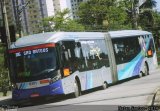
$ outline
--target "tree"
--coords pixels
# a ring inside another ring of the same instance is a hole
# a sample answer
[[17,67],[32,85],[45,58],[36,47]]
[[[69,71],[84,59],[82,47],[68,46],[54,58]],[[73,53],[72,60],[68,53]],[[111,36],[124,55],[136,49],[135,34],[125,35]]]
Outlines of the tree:
[[157,2],[154,0],[146,0],[140,7],[140,9],[148,9],[146,8],[153,9],[151,8],[156,7]]
[[8,69],[3,65],[5,64],[4,55],[5,50],[4,46],[0,45],[0,87],[2,91],[4,96],[6,96],[8,87],[9,87],[9,81],[8,72],[9,74]]
[[3,93],[3,96],[6,96],[7,92],[7,90],[9,87],[9,83],[8,70],[2,66],[1,65],[0,74],[0,86]]
[[138,4],[139,0],[122,0],[121,3],[122,5],[123,3],[122,7],[124,7],[124,9],[126,12],[128,16],[127,17],[127,22],[131,24],[132,28],[133,29],[137,29],[138,25],[137,22],[138,16],[138,12],[137,14],[138,10]]
[[[90,1],[83,2],[79,5],[79,9],[77,13],[78,17],[79,15],[79,21],[87,28],[85,29],[93,30],[106,29],[104,30],[112,29],[116,29],[121,27],[122,26],[128,26],[128,24],[125,24],[127,14],[125,12],[122,6],[120,5],[119,5],[121,1],[118,2],[117,0],[88,0]],[[104,25],[104,21],[108,23]]]
[[77,21],[69,19],[67,22],[62,25],[61,30],[66,31],[74,31],[72,32],[80,31],[84,31],[85,30],[84,26],[83,26],[79,23]]
[[159,42],[160,38],[160,13],[156,11],[152,13],[154,20],[154,24],[151,30],[152,30],[152,32],[154,36],[156,49],[157,49],[157,51],[160,46],[160,40]]
[[139,8],[140,12],[139,17],[139,24],[143,29],[148,30],[148,28],[153,28],[154,26],[153,27],[154,23],[154,19],[153,12],[154,14],[153,8],[156,7],[156,3],[158,3],[154,0],[146,0]]
[[48,17],[43,19],[43,25],[44,29],[42,30],[47,31],[84,31],[84,28],[81,24],[74,20],[70,19],[69,14],[70,13],[69,9],[65,9],[62,11],[58,11],[55,15],[55,16]]
[[154,13],[153,11],[154,22],[156,27],[159,27],[160,25],[160,12],[155,11]]

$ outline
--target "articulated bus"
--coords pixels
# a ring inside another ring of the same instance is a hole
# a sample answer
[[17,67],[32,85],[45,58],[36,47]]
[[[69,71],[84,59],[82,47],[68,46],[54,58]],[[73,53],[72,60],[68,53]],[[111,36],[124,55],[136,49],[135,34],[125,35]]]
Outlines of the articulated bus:
[[149,74],[149,71],[157,67],[157,60],[153,37],[152,38],[152,33],[146,31],[134,30],[123,30],[121,31],[112,31],[104,33],[102,32],[49,32],[22,37],[12,44],[9,50],[10,58],[10,72],[11,80],[14,86],[13,90],[12,95],[13,100],[20,100],[39,97],[51,96],[65,94],[72,94],[76,97],[80,96],[82,91],[85,91],[93,88],[100,87],[104,89],[110,84],[118,83],[116,82],[135,76],[141,77]]

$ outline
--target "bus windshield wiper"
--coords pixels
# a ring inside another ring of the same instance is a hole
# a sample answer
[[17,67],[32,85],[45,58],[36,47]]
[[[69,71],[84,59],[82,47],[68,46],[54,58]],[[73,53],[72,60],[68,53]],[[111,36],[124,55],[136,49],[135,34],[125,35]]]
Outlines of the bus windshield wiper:
[[54,68],[52,69],[47,69],[43,70],[40,72],[33,75],[34,76],[40,75],[44,73],[49,73],[55,70]]

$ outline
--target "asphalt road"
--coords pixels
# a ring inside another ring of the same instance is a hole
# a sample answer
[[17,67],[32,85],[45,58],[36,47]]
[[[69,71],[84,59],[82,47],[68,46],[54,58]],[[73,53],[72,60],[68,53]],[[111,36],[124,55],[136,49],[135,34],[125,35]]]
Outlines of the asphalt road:
[[24,107],[18,108],[18,111],[85,111],[83,110],[92,111],[111,111],[120,109],[119,110],[119,111],[123,110],[124,111],[128,109],[126,108],[139,108],[143,109],[146,108],[145,105],[151,105],[152,103],[152,99],[155,92],[160,86],[160,69],[158,69],[151,72],[150,75],[141,78],[137,78],[127,81],[123,82],[123,83],[112,86],[105,90],[95,89],[97,90],[90,91],[77,98],[73,98],[69,95],[70,96],[65,96],[63,99],[59,97],[50,99],[49,98],[43,99],[35,100],[31,102],[24,102]]

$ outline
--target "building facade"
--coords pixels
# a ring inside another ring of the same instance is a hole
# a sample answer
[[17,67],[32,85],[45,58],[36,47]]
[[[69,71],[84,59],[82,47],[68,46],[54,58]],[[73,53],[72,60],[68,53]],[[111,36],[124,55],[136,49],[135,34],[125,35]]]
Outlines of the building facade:
[[61,11],[67,8],[70,10],[70,14],[68,16],[72,19],[76,19],[79,17],[76,15],[76,11],[77,13],[79,3],[80,3],[88,0],[5,0],[6,2],[7,15],[8,17],[9,25],[15,25],[16,29],[22,31],[24,35],[33,34],[38,33],[43,31],[43,28],[42,19],[46,17],[53,16],[56,12]]
[[69,17],[72,19],[77,19],[78,17],[76,13],[78,11],[78,7],[81,2],[88,1],[86,0],[53,0],[54,8],[54,10],[55,14],[57,11],[61,11],[67,8],[71,11],[70,12]]
[[[15,14],[17,18],[17,21],[22,23],[18,26],[21,26],[21,28],[24,34],[31,34],[38,33],[42,31],[43,31],[42,19],[49,16],[53,16],[54,15],[53,0],[18,0],[18,4],[16,0],[12,0],[14,1],[13,4],[14,9],[16,13]],[[18,13],[17,14],[17,9],[18,9]],[[18,8],[17,7],[18,5]]]
[[[12,3],[10,0],[5,0],[5,1],[6,6],[5,4],[6,8],[7,13],[6,11],[7,14],[8,22],[10,26],[13,25],[14,25],[14,23],[15,19],[13,10]],[[0,22],[1,26],[3,23],[2,24],[3,18],[2,12],[3,14],[2,10],[3,12],[2,5],[1,3],[0,8],[0,20],[1,24]]]

